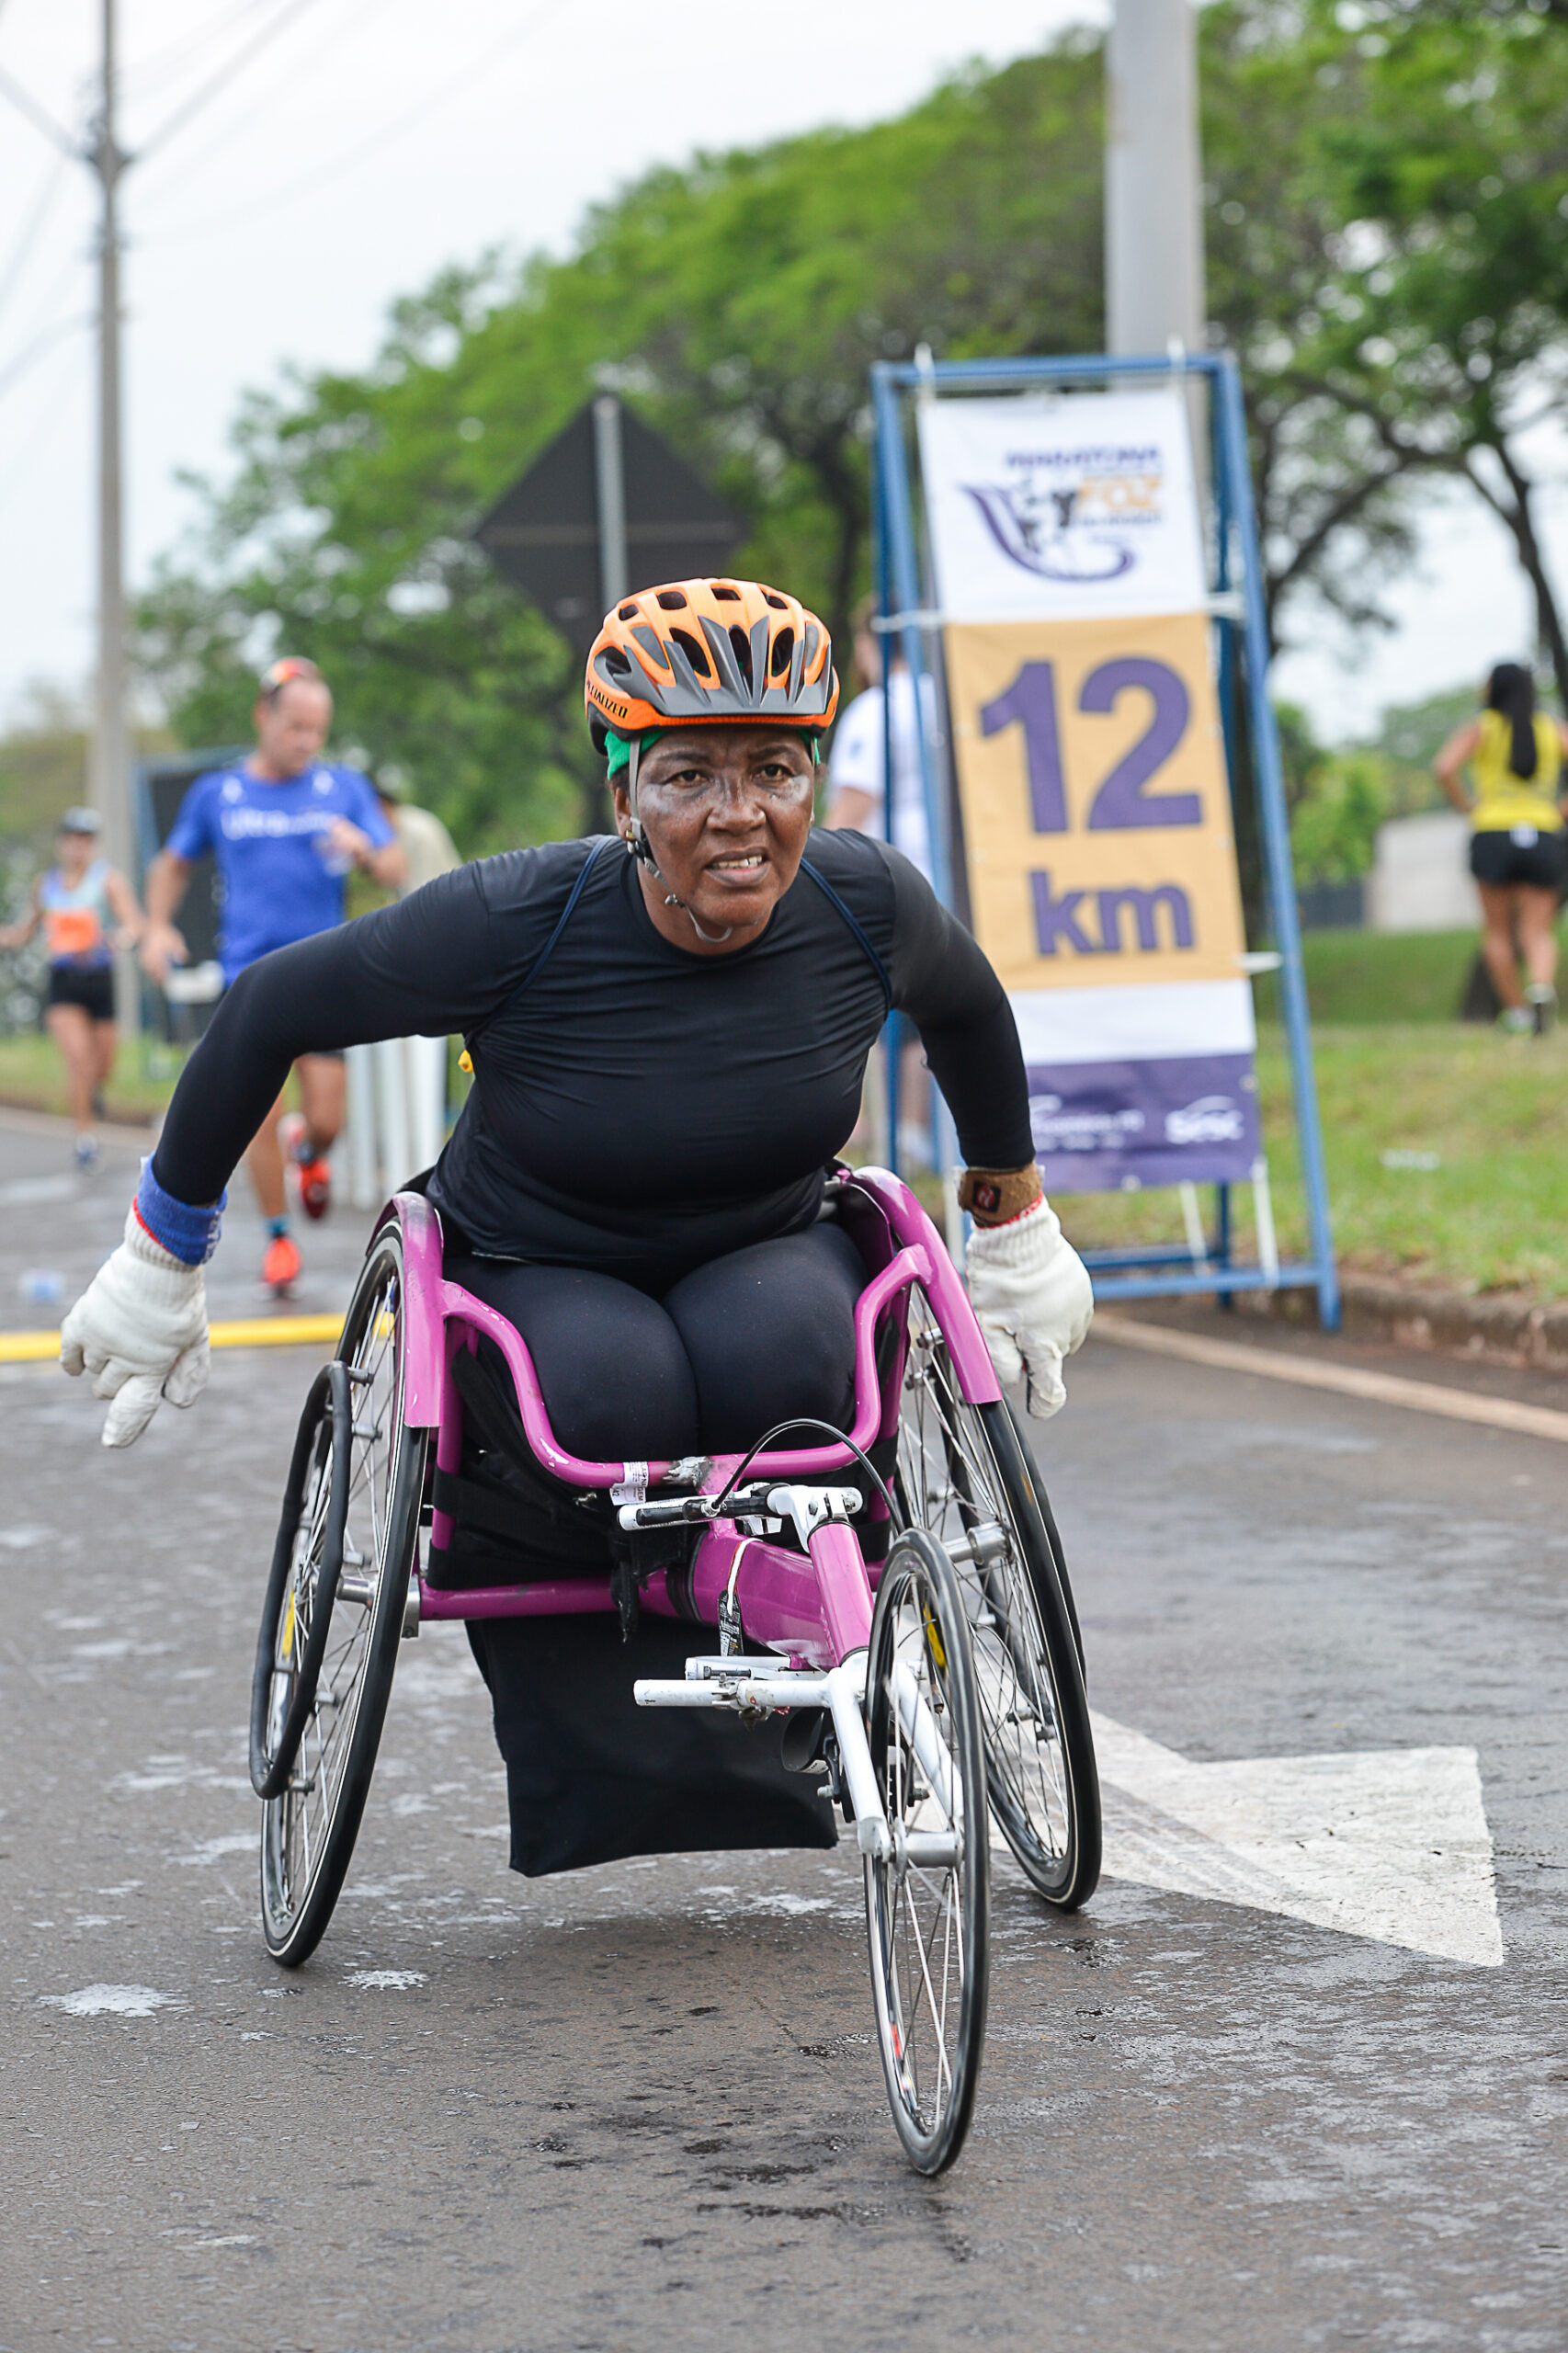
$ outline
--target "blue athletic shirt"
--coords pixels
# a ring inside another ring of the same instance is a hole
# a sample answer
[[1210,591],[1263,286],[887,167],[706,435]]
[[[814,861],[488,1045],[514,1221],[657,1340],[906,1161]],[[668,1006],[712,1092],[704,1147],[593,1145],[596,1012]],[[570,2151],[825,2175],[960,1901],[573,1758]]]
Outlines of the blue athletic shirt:
[[211,851],[222,883],[221,957],[226,982],[267,953],[338,926],[344,921],[346,876],[318,840],[336,817],[347,818],[381,847],[395,839],[367,776],[352,768],[317,761],[296,777],[278,783],[256,778],[244,764],[202,775],[188,789],[165,847],[175,856],[190,863]]

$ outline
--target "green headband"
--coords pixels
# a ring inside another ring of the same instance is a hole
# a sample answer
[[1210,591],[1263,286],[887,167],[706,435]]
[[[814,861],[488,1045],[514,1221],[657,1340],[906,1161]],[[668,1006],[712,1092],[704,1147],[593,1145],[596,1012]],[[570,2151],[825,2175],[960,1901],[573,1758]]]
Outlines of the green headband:
[[[607,730],[606,746],[607,779],[611,782],[630,767],[631,739]],[[660,738],[676,730],[666,727],[647,731],[640,738],[642,753],[645,754]],[[814,732],[801,731],[814,764],[820,757],[820,736]]]
[[[606,750],[608,779],[611,781],[630,766],[631,739],[614,733],[607,733]],[[650,730],[641,737],[641,749],[645,753],[668,729]]]

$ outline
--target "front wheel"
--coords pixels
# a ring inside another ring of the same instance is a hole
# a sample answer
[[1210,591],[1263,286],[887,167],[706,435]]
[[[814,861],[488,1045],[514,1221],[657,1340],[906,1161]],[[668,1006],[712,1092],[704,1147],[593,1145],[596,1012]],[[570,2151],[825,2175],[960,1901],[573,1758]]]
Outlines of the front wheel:
[[908,1530],[894,1539],[879,1586],[869,1643],[866,1707],[870,1754],[892,1841],[891,1855],[867,1855],[865,1869],[870,1962],[880,2053],[895,2126],[913,2165],[926,2175],[940,2173],[957,2157],[971,2123],[983,2045],[988,1989],[989,1859],[985,1761],[968,1626],[957,1579],[940,1547],[921,1530]]
[[[286,1967],[300,1966],[314,1949],[331,1917],[350,1860],[372,1774],[395,1665],[416,1547],[427,1433],[403,1426],[403,1271],[401,1232],[391,1223],[373,1240],[348,1310],[335,1359],[314,1391],[295,1459],[305,1490],[296,1506],[292,1481],[284,1516],[298,1515],[263,1625],[253,1718],[255,1764],[267,1789],[261,1846],[263,1930],[270,1954]],[[307,1641],[316,1672],[304,1676]]]

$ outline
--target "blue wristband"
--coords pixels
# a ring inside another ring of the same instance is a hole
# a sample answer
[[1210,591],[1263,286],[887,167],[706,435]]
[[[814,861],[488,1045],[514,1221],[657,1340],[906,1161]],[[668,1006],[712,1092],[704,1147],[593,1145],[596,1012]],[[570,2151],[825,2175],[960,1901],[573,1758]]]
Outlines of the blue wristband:
[[151,1156],[143,1161],[133,1211],[146,1233],[172,1256],[191,1267],[204,1265],[212,1256],[221,1232],[221,1214],[226,1204],[226,1188],[214,1205],[195,1208],[173,1198],[157,1183]]

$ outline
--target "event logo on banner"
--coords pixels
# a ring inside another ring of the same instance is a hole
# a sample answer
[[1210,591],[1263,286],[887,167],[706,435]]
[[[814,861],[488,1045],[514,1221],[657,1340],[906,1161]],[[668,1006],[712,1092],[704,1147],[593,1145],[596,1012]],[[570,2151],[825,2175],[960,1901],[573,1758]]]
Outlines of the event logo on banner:
[[971,910],[976,935],[1010,992],[1028,1066],[1035,1143],[1048,1186],[1065,1190],[1249,1177],[1259,1152],[1251,991],[1239,964],[1244,943],[1185,413],[1179,395],[1163,392],[1041,401],[1009,399],[937,402],[921,412],[922,451],[941,601]]

